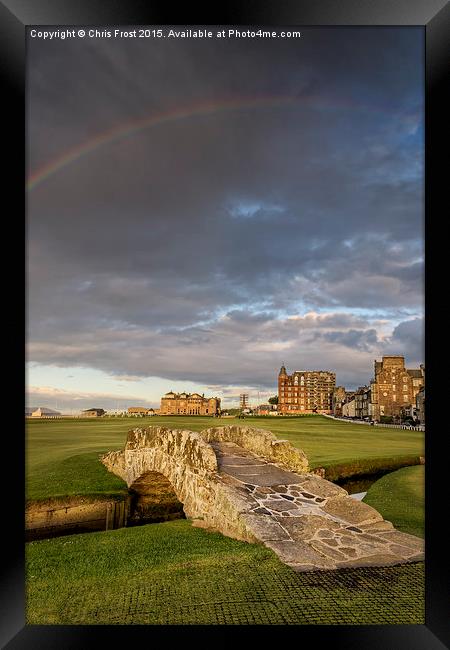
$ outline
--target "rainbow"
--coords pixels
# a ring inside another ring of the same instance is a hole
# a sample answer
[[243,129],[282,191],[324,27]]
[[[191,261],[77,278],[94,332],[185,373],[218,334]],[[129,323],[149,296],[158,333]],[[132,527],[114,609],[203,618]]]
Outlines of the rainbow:
[[296,105],[303,107],[313,105],[317,108],[363,108],[349,102],[341,102],[333,101],[332,105],[323,99],[313,95],[303,96],[298,97],[288,96],[265,97],[233,99],[225,99],[170,111],[158,114],[154,114],[122,124],[98,134],[92,138],[70,149],[61,155],[30,174],[27,181],[26,187],[29,193],[55,174],[74,162],[106,145],[127,137],[141,131],[162,125],[201,116],[206,116],[222,112],[251,109],[274,108]]

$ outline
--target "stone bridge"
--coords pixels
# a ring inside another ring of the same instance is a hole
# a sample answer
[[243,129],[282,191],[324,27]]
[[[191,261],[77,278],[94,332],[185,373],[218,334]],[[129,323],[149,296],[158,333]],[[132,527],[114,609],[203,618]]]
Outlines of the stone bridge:
[[246,542],[261,542],[274,551],[283,562],[298,571],[333,569],[344,567],[391,565],[423,559],[423,540],[397,530],[373,508],[350,497],[346,491],[332,483],[308,472],[308,462],[304,453],[286,441],[280,440],[268,431],[244,426],[229,426],[209,428],[200,433],[154,426],[144,429],[137,428],[129,432],[124,450],[107,453],[101,460],[109,470],[124,479],[129,487],[148,472],[158,472],[168,479],[187,516],[197,525]]

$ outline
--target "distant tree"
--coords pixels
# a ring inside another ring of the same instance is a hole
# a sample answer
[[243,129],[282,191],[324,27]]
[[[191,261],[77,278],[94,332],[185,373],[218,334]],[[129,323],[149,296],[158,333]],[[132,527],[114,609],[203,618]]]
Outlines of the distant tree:
[[270,404],[277,405],[278,403],[278,396],[273,396],[268,399],[268,403]]
[[227,411],[229,415],[233,415],[235,416],[239,414],[240,413],[240,409],[238,408],[228,408]]

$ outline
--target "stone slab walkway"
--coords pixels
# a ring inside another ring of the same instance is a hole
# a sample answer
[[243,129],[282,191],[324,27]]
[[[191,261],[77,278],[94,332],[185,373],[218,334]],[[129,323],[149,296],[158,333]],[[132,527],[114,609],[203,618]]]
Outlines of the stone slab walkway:
[[376,510],[366,504],[351,498],[345,490],[312,474],[297,474],[283,469],[261,458],[232,442],[211,442],[217,457],[220,480],[236,489],[251,508],[240,515],[259,540],[274,551],[283,562],[297,571],[307,571],[321,569],[336,569],[345,567],[384,566],[424,560],[424,543],[422,539],[396,530],[390,522],[384,520]]

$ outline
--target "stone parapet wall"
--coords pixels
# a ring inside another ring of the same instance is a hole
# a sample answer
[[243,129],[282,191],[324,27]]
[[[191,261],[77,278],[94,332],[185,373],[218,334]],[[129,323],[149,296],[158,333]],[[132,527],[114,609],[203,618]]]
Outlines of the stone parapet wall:
[[288,470],[303,473],[308,472],[309,468],[307,458],[303,451],[292,446],[289,441],[279,439],[272,433],[264,429],[259,429],[251,427],[239,426],[226,426],[222,427],[213,427],[202,431],[200,435],[209,442],[232,442],[251,452],[283,467]]
[[214,451],[209,444],[207,444],[201,434],[192,431],[153,426],[144,429],[140,428],[135,428],[128,433],[127,439],[125,447],[125,452],[135,450],[154,448],[169,455],[174,459],[182,460],[183,465],[202,471],[217,471],[217,461]]
[[126,483],[127,479],[126,477],[125,462],[125,454],[123,449],[119,451],[112,451],[100,456],[101,462],[106,466],[109,471],[123,479]]

